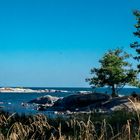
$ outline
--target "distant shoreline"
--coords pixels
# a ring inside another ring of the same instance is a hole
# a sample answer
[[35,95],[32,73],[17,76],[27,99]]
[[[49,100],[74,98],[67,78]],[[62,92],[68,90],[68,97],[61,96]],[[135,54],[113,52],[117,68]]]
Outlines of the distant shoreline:
[[48,89],[38,89],[24,88],[19,88],[15,87],[17,88],[7,87],[3,87],[1,88],[0,89],[0,93],[47,93],[62,92],[67,92],[69,91],[62,90]]
[[[102,88],[96,88],[94,89],[90,87],[86,88],[82,87],[83,88],[76,87],[78,88],[74,87],[63,87],[65,88],[59,87],[0,87],[0,93],[75,93],[73,94],[78,93],[88,93],[86,92],[90,93],[92,92],[105,93],[109,94],[111,93],[111,89],[109,88],[104,87]],[[118,90],[118,94],[121,95],[129,95],[133,92],[135,92],[139,94],[140,94],[140,88],[129,87],[127,88],[127,87],[120,90]]]

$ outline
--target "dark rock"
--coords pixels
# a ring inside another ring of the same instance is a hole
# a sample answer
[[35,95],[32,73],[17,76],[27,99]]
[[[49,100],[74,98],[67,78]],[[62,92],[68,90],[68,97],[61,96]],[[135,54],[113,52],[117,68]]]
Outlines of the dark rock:
[[103,102],[108,101],[110,98],[110,96],[106,94],[96,93],[90,93],[86,94],[76,94],[65,97],[62,99],[57,100],[54,104],[53,107],[58,108],[62,108],[63,110],[67,110],[74,111],[74,110],[86,107],[92,104],[98,104],[96,103],[101,104]]
[[117,108],[121,107],[121,106],[126,104],[130,102],[129,99],[129,97],[127,96],[123,96],[125,97],[117,97],[110,100],[102,104],[102,107],[108,110],[113,109],[115,106],[116,108],[119,107]]
[[40,97],[32,100],[27,103],[31,103],[42,104],[52,104],[58,100],[59,98],[58,97],[54,97],[49,95],[45,95],[47,96]]
[[134,93],[133,91],[130,97],[131,100],[136,101],[140,101],[140,94],[139,94],[134,91]]
[[46,105],[41,104],[37,106],[37,110],[40,111],[46,111],[47,107]]

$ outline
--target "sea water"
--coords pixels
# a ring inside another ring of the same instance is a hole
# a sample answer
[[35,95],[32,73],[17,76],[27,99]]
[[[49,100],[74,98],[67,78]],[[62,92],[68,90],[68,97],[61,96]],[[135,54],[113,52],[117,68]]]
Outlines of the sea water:
[[[59,97],[65,97],[73,94],[77,94],[87,92],[96,92],[109,94],[111,93],[111,89],[107,88],[99,88],[95,89],[89,88],[51,88],[43,87],[45,88],[34,87],[29,89],[38,90],[48,89],[53,90],[57,90],[57,92],[38,93],[0,93],[0,106],[6,111],[14,113],[25,114],[30,114],[43,113],[47,113],[45,112],[41,112],[36,110],[36,108],[37,106],[33,104],[32,105],[22,106],[22,103],[26,103],[33,99],[43,96],[48,95]],[[138,88],[125,88],[118,90],[119,95],[129,95],[134,92],[140,94],[140,89]]]

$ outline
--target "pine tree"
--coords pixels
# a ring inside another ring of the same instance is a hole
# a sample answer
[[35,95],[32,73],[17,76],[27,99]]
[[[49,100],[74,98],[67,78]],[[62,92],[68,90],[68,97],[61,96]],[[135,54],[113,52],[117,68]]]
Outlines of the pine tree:
[[138,71],[133,69],[132,70],[131,64],[126,60],[132,56],[130,55],[125,52],[124,52],[120,49],[114,49],[116,50],[111,50],[105,54],[101,60],[99,60],[100,66],[99,68],[95,68],[91,69],[91,71],[92,77],[85,80],[91,85],[94,87],[102,87],[106,86],[111,87],[112,91],[112,97],[117,96],[117,89],[119,88],[123,88],[126,84],[129,85],[136,86],[140,83],[139,82],[137,78]]
[[[136,18],[137,22],[135,25],[136,30],[133,34],[138,38],[140,38],[140,11],[136,10],[133,12],[133,13]],[[140,60],[140,45],[138,41],[133,42],[135,43],[130,44],[130,47],[135,49],[137,53],[137,57],[136,55],[134,58],[135,59],[138,61]],[[138,64],[138,68],[140,72],[140,64]]]

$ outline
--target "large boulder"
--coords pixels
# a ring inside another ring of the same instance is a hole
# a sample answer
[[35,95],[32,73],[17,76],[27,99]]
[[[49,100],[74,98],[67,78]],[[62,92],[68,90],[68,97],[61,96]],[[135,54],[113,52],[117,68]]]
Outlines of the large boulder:
[[60,98],[49,95],[45,95],[47,96],[43,96],[32,100],[27,103],[43,104],[52,104],[58,100]]
[[107,110],[109,111],[113,111],[120,110],[124,109],[128,111],[135,111],[133,110],[138,111],[136,110],[140,111],[140,103],[137,101],[133,102],[135,101],[131,100],[131,96],[123,96],[125,97],[120,97],[114,98],[102,104],[102,107]]
[[62,99],[57,100],[54,104],[53,107],[59,109],[65,110],[69,110],[74,111],[74,110],[89,106],[89,105],[94,104],[100,104],[104,102],[109,100],[110,98],[110,96],[106,94],[96,93],[89,93],[85,94],[86,93],[82,94],[76,94],[65,97]]
[[107,109],[110,109],[114,107],[119,106],[128,102],[130,102],[128,98],[130,97],[127,96],[123,96],[125,97],[117,97],[110,100],[102,104],[103,107]]

